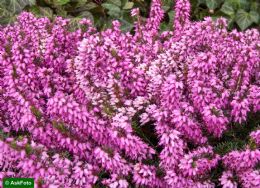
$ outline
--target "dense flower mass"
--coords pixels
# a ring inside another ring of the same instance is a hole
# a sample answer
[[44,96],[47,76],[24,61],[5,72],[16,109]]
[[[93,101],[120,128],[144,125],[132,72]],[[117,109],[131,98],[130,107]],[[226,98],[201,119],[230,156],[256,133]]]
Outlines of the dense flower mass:
[[[0,180],[6,177],[34,177],[37,187],[102,187],[121,188],[132,187],[171,188],[205,188],[221,186],[228,188],[235,187],[260,188],[260,131],[259,127],[260,93],[260,32],[254,29],[243,32],[227,30],[227,21],[221,18],[213,21],[210,17],[201,22],[190,22],[190,4],[188,0],[176,0],[174,27],[174,31],[160,32],[159,27],[164,15],[160,0],[153,0],[149,18],[145,22],[139,18],[139,9],[132,10],[132,17],[136,20],[134,33],[125,33],[120,31],[120,22],[114,20],[112,28],[102,31],[97,31],[88,20],[81,20],[81,29],[71,31],[70,21],[57,17],[53,22],[46,18],[37,18],[26,12],[22,13],[15,24],[0,28]],[[244,138],[244,144],[239,149],[235,147],[224,153],[218,152],[218,143],[226,142],[227,137],[239,143],[236,139],[235,131],[238,126],[248,126],[247,134]],[[254,115],[253,125],[245,124],[249,121],[252,114]]]

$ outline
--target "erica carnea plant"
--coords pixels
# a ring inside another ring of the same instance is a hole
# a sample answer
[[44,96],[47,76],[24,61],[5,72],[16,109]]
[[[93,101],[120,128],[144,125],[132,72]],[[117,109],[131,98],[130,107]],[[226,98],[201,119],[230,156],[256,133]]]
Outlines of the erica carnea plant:
[[16,23],[0,28],[0,179],[7,177],[31,177],[35,179],[36,187],[106,187],[117,188],[136,187],[167,188],[224,187],[229,188],[236,187],[255,188],[260,187],[260,174],[259,170],[260,154],[260,131],[259,126],[260,94],[260,34],[255,28],[244,32],[227,31],[227,21],[221,18],[214,21],[208,18],[201,22],[190,22],[190,4],[188,0],[176,0],[173,31],[160,32],[159,27],[164,15],[160,0],[153,0],[149,18],[145,23],[140,17],[138,9],[132,9],[132,15],[135,20],[135,33],[125,33],[120,30],[120,22],[114,21],[110,29],[98,32],[89,20],[82,19],[80,29],[75,31],[71,30],[70,20],[59,18],[52,21],[46,18],[35,18],[32,14],[23,12]]

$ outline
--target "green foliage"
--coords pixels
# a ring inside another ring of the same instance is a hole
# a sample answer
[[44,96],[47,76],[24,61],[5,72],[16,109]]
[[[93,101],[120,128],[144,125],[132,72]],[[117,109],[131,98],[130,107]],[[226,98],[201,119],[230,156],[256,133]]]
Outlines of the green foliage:
[[234,123],[230,125],[228,126],[230,126],[229,130],[224,133],[220,140],[218,139],[209,139],[210,142],[214,147],[215,152],[223,156],[231,151],[238,150],[242,150],[247,146],[248,146],[254,150],[255,144],[252,140],[251,141],[250,136],[249,136],[251,132],[260,128],[258,125],[259,125],[260,121],[260,113],[250,113],[248,116],[248,121],[241,124]]
[[[79,28],[79,23],[80,19],[85,18],[92,20],[100,31],[111,26],[111,22],[116,19],[121,22],[123,31],[132,31],[134,19],[130,15],[131,8],[140,8],[142,19],[143,21],[149,14],[151,0],[0,0],[0,24],[8,24],[14,22],[18,13],[24,10],[32,12],[38,16],[45,16],[52,19],[56,16],[71,18],[71,26],[73,30]],[[202,20],[205,16],[210,16],[214,18],[220,17],[224,17],[228,19],[229,27],[230,29],[237,28],[243,30],[252,27],[259,27],[260,23],[259,15],[260,9],[258,0],[191,0],[192,6],[192,20]],[[172,29],[172,24],[174,16],[173,5],[174,7],[174,0],[162,0],[165,13],[164,19],[161,25],[161,30],[167,30]]]
[[2,0],[2,1],[5,5],[5,6],[7,9],[8,10],[14,13],[18,13],[22,11],[26,6],[30,6],[35,5],[36,1],[34,0]]
[[259,1],[255,0],[195,0],[197,1],[192,1],[193,3],[193,13],[192,18],[195,20],[199,20],[206,16],[212,16],[213,18],[218,17],[224,17],[228,19],[229,27],[230,29],[237,28],[241,30],[244,30],[250,27],[259,27],[260,23],[259,15],[260,10],[260,6]]
[[160,149],[158,146],[158,141],[159,143],[157,136],[156,136],[153,122],[149,122],[143,125],[141,125],[139,116],[141,112],[137,112],[132,119],[131,124],[134,131],[138,136],[139,137],[145,142],[151,146],[151,147],[157,151],[161,150]]
[[223,156],[228,153],[235,150],[239,150],[243,149],[244,145],[245,147],[245,142],[244,142],[240,140],[236,141],[229,141],[221,142],[218,144],[217,145],[214,149],[216,153],[221,154],[219,155]]
[[[246,122],[244,122],[241,124],[236,123],[232,123],[229,125],[230,129],[224,133],[224,135],[219,139],[211,138],[209,139],[210,145],[213,145],[215,153],[216,153],[222,156],[232,151],[239,150],[243,150],[248,147],[253,150],[257,148],[253,140],[249,136],[251,132],[255,130],[260,129],[259,122],[260,124],[260,113],[258,112],[256,113],[252,113],[248,114],[248,118]],[[212,170],[210,175],[213,182],[217,184],[220,182],[218,181],[222,174],[224,169],[223,168],[223,164],[219,163],[217,167],[218,168],[216,168]]]
[[25,146],[25,150],[27,155],[31,155],[33,153],[33,149],[30,144],[26,144]]
[[12,22],[15,20],[16,14],[20,13],[26,6],[31,6],[36,4],[36,1],[34,0],[0,0],[0,24],[7,24]]
[[240,8],[237,12],[236,17],[236,19],[235,17],[237,23],[242,30],[244,30],[254,23],[254,22],[257,23],[259,18],[259,17],[258,13],[254,11],[246,12],[245,10],[241,9]]
[[31,108],[31,111],[38,121],[40,121],[42,117],[42,113],[34,106],[31,106],[30,110]]

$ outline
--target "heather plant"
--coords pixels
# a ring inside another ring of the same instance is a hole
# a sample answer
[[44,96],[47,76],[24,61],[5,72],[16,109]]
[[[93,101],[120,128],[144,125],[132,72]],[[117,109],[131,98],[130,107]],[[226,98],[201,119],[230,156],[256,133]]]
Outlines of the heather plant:
[[[78,28],[80,25],[79,23],[82,18],[86,18],[92,20],[96,28],[102,30],[111,27],[112,20],[116,19],[121,22],[121,31],[129,31],[133,30],[134,22],[130,14],[132,8],[140,8],[140,19],[147,19],[150,9],[151,0],[0,0],[0,24],[2,25],[12,23],[16,20],[17,15],[25,10],[30,12],[39,17],[47,17],[54,20],[56,16],[60,16],[64,18],[70,18],[74,28]],[[260,5],[258,0],[191,0],[191,20],[202,20],[209,15],[211,18],[224,17],[228,19],[228,29],[237,28],[243,30],[254,27],[259,27],[260,23],[259,15],[260,9]],[[162,7],[164,11],[164,17],[161,23],[161,30],[172,30],[172,22],[175,16],[175,12],[172,8],[175,4],[175,2],[171,0],[162,0]]]
[[112,27],[103,31],[98,31],[88,19],[81,19],[79,29],[74,30],[69,19],[57,18],[51,21],[47,18],[36,18],[31,13],[23,12],[14,24],[0,28],[0,169],[0,180],[6,177],[31,177],[35,179],[36,187],[109,187],[113,188],[138,187],[164,188],[183,187],[187,188],[200,187],[235,187],[256,188],[260,186],[259,164],[260,160],[260,131],[259,127],[260,93],[260,60],[259,31],[252,29],[241,32],[236,30],[228,31],[228,23],[223,17],[214,21],[208,17],[204,21],[194,22],[190,19],[191,6],[189,0],[176,0],[175,9],[174,30],[160,32],[160,26],[164,13],[161,0],[153,0],[148,20],[140,19],[140,9],[134,9],[130,12],[134,20],[134,33],[122,32],[119,21],[113,21]]

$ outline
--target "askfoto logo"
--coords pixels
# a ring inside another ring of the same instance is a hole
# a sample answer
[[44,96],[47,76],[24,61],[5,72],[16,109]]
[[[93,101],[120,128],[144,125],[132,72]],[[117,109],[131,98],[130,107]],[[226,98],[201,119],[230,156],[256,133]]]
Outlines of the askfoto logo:
[[3,188],[34,188],[34,179],[32,178],[4,178],[3,183]]

